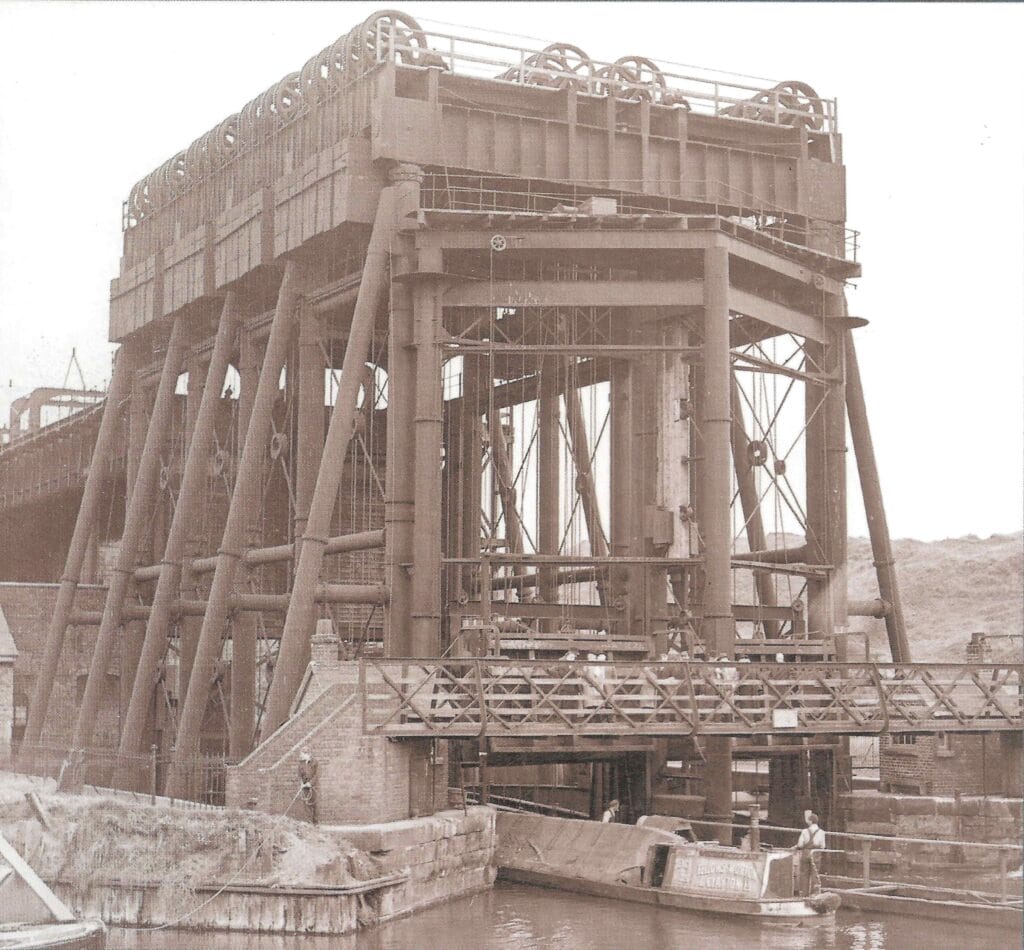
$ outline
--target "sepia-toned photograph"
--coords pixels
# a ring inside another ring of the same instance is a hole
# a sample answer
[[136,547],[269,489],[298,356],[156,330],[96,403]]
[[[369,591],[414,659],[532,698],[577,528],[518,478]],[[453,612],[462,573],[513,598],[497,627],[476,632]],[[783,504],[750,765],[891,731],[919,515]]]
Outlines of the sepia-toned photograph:
[[0,0],[0,950],[903,950],[1020,948],[1024,929],[1024,3],[706,2],[371,2]]

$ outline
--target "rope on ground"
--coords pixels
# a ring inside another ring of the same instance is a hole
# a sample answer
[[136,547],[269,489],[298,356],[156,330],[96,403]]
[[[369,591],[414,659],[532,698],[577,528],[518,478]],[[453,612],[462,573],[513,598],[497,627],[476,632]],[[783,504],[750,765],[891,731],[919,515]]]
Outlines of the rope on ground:
[[[234,883],[258,852],[258,848],[251,853],[226,882],[205,900],[173,921],[156,926],[148,927],[138,927],[133,929],[143,932],[149,932],[158,931],[175,927],[210,903],[224,892],[230,886]],[[279,817],[282,818],[286,817],[291,808],[299,798],[303,790],[302,785],[285,810]]]

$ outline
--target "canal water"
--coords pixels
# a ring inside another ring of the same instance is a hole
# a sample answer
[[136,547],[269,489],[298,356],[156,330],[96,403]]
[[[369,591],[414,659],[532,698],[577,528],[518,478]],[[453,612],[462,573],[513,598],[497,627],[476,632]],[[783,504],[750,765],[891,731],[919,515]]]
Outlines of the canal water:
[[454,901],[358,934],[343,936],[271,936],[163,931],[114,930],[108,944],[109,950],[421,950],[660,950],[747,950],[818,950],[999,950],[1021,947],[1019,934],[917,920],[840,911],[835,927],[798,928],[748,924],[685,912],[660,909],[499,882],[492,891]]

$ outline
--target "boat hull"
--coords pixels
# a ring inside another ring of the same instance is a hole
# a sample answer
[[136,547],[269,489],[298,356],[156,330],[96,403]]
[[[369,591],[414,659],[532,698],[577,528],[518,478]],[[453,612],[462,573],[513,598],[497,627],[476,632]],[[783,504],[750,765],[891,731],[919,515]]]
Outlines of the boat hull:
[[893,885],[890,892],[879,892],[879,888],[866,889],[830,887],[825,889],[840,896],[844,907],[877,913],[924,918],[933,921],[944,921],[1010,930],[1019,933],[1024,925],[1024,914],[1021,907],[916,896],[913,892],[901,893],[898,885]]
[[773,899],[745,899],[693,894],[671,889],[599,881],[519,868],[501,867],[498,873],[499,879],[538,886],[662,907],[763,921],[808,925],[834,923],[837,901],[811,899],[821,906],[832,905],[830,909],[819,910],[809,901],[801,898]]
[[9,930],[0,930],[0,950],[104,950],[106,943],[107,928],[101,920],[85,920],[76,922],[27,925]]

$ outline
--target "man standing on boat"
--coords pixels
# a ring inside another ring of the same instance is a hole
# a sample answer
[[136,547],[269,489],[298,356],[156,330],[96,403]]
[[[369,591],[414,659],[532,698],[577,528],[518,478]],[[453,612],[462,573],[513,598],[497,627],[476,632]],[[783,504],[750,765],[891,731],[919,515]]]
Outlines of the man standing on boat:
[[617,820],[620,804],[618,799],[612,799],[609,803],[601,818],[602,823],[609,823],[614,822]]
[[799,895],[809,896],[820,891],[820,880],[817,867],[818,853],[824,850],[826,845],[825,832],[818,826],[818,816],[810,811],[805,811],[806,828],[801,831],[797,844],[793,850],[799,853]]

